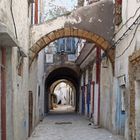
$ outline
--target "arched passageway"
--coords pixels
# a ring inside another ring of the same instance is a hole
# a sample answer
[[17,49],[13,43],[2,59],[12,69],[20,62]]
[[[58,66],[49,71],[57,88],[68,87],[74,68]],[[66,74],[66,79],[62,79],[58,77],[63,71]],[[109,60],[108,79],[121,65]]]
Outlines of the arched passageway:
[[[45,115],[50,111],[51,107],[51,96],[52,90],[58,83],[60,81],[62,82],[63,80],[68,81],[74,85],[75,89],[76,100],[75,107],[75,111],[78,111],[83,114],[89,116],[87,117],[92,117],[95,124],[99,125],[100,122],[106,127],[110,129],[111,123],[106,123],[112,114],[111,109],[107,106],[111,106],[110,96],[107,94],[112,92],[111,82],[113,78],[111,71],[112,71],[111,64],[114,68],[115,50],[112,46],[112,38],[114,30],[113,25],[113,3],[110,1],[102,0],[93,5],[83,9],[82,8],[71,14],[67,16],[63,16],[46,23],[40,25],[36,25],[32,27],[31,32],[32,36],[30,44],[29,55],[29,63],[32,71],[32,66],[36,66],[34,63],[37,57],[39,52],[50,45],[50,43],[62,38],[66,38],[70,37],[83,39],[92,46],[89,50],[87,49],[85,58],[81,59],[82,55],[79,55],[79,61],[77,58],[77,63],[81,70],[79,73],[70,67],[64,66],[63,62],[56,63],[59,65],[56,69],[56,64],[52,62],[51,66],[55,69],[51,69],[51,73],[49,68],[45,69],[45,81],[43,85],[45,90],[44,95],[44,109],[43,111]],[[111,65],[110,62],[104,71],[102,68],[101,55],[103,54],[103,50],[107,57],[106,62],[110,59]],[[100,75],[106,73],[106,77],[101,77]],[[108,114],[103,113],[104,109]],[[56,96],[52,97],[52,98],[56,99]],[[88,11],[89,15],[86,15]],[[110,15],[108,19],[106,17]],[[102,91],[105,94],[101,94]],[[88,60],[91,58],[91,61]],[[81,74],[81,77],[78,75]],[[88,44],[85,48],[87,48]]]
[[50,111],[53,113],[70,113],[75,111],[76,101],[76,91],[75,87],[70,81],[63,79],[61,80],[59,80],[53,83],[49,91],[50,91],[49,95],[50,94],[49,98],[50,102],[49,101],[50,105],[49,105],[50,107]]
[[52,42],[60,38],[69,37],[75,37],[84,39],[88,41],[89,42],[95,43],[97,47],[99,47],[103,50],[104,50],[106,54],[109,58],[113,66],[114,64],[114,58],[115,52],[114,48],[111,47],[111,45],[106,39],[99,35],[88,31],[76,28],[69,28],[65,27],[67,28],[63,28],[61,29],[55,30],[42,37],[31,47],[29,51],[30,65],[31,65],[33,61],[36,57],[39,52]]
[[44,106],[44,110],[45,114],[49,112],[51,108],[51,93],[53,92],[55,88],[59,83],[64,82],[69,84],[73,86],[75,91],[74,100],[75,104],[74,102],[75,111],[78,111],[79,99],[79,88],[78,90],[79,84],[79,76],[77,72],[72,69],[71,69],[67,67],[62,67],[57,69],[56,69],[50,72],[50,74],[46,77],[45,84]]
[[113,42],[112,43],[112,38],[114,31],[114,26],[113,19],[114,21],[113,11],[114,5],[112,1],[109,1],[103,0],[98,2],[97,2],[88,6],[79,8],[72,12],[71,14],[60,17],[39,25],[34,25],[31,29],[31,39],[30,44],[29,55],[30,65],[31,65],[33,61],[37,56],[40,51],[52,42],[60,38],[69,37],[75,37],[84,39],[90,42],[94,43],[99,47],[104,50],[110,59],[113,65],[114,63],[114,56],[115,52],[114,48],[111,47]]

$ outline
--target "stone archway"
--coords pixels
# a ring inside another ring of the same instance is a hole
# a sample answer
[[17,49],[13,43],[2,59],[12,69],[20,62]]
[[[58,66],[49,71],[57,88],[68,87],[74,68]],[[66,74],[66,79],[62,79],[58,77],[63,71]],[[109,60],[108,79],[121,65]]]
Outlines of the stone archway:
[[47,113],[49,110],[48,105],[49,107],[49,100],[48,102],[49,96],[48,96],[49,94],[47,93],[50,93],[50,88],[54,82],[55,83],[57,81],[62,80],[66,80],[72,83],[75,88],[76,92],[76,98],[75,96],[76,102],[75,111],[79,110],[78,109],[79,97],[79,87],[78,89],[79,85],[79,76],[77,72],[73,69],[66,67],[61,67],[56,69],[55,69],[49,73],[49,74],[46,78],[45,82],[45,86],[44,105],[45,105],[44,108],[45,113]]
[[88,40],[89,41],[94,43],[106,52],[112,64],[113,62],[114,64],[114,58],[115,54],[114,56],[115,51],[111,46],[107,40],[106,40],[102,37],[96,34],[92,33],[91,32],[80,29],[74,28],[66,28],[68,27],[57,30],[53,31],[42,37],[32,46],[29,50],[30,66],[31,65],[34,59],[40,51],[52,42],[60,38],[67,37],[76,37]]
[[[68,95],[65,99],[65,100],[68,104],[66,105],[70,104],[68,105],[72,106],[73,109],[71,110],[72,112],[75,111],[76,103],[76,96],[77,92],[76,94],[76,88],[74,84],[70,81],[65,79],[60,79],[62,80],[58,80],[53,83],[50,88],[50,94],[52,94],[56,95],[57,98],[59,94],[56,92],[55,92],[57,88],[58,90],[59,84],[60,86],[63,82],[64,83],[70,87],[71,87],[72,91],[71,89],[71,94],[70,96],[70,92],[69,95],[67,94]],[[50,103],[51,102],[51,105],[53,103],[52,100],[53,101],[51,97]],[[57,106],[58,104],[58,98],[56,104]],[[71,98],[69,97],[71,96]]]
[[40,51],[52,42],[60,38],[67,37],[75,37],[85,39],[96,44],[96,46],[97,46],[104,50],[110,59],[111,62],[114,63],[114,52],[115,50],[111,47],[113,34],[114,34],[114,22],[113,24],[114,17],[113,13],[114,7],[113,1],[109,0],[108,1],[104,0],[102,0],[97,2],[90,5],[79,8],[75,10],[71,13],[51,20],[39,25],[35,25],[31,27],[31,33],[30,31],[31,36],[29,53],[30,65],[31,65],[34,59]]

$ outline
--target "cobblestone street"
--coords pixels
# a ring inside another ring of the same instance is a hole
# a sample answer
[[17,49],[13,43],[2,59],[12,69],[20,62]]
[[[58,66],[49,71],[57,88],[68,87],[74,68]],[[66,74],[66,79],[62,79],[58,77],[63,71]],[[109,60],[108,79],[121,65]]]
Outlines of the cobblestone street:
[[89,121],[83,117],[75,114],[70,113],[64,114],[53,114],[55,113],[48,115],[35,129],[35,130],[32,134],[32,136],[27,140],[123,140],[122,138],[115,136],[114,137],[111,133],[104,129],[95,127],[94,125],[88,125],[89,123]]

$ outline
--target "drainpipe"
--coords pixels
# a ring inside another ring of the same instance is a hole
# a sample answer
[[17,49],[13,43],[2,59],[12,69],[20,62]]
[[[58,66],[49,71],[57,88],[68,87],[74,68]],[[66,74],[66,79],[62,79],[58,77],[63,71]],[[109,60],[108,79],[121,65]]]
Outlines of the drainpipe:
[[94,114],[94,98],[95,100],[94,95],[94,90],[95,82],[93,81],[91,83],[93,92],[92,90],[92,93],[93,94],[92,101],[92,114]]
[[2,53],[2,60],[1,75],[1,140],[6,140],[6,73],[5,69],[6,65],[6,48],[3,48],[1,49]]
[[38,24],[38,0],[35,0],[35,24]]
[[99,126],[100,120],[100,74],[101,64],[101,60],[100,62],[101,56],[100,58],[101,54],[101,49],[98,47],[97,46],[96,53],[96,82],[98,85],[98,114],[97,123]]
[[87,93],[88,91],[87,86],[89,85],[86,84],[84,85],[85,91],[84,90],[85,96],[85,115],[87,115],[87,109],[86,109],[88,101],[87,103]]

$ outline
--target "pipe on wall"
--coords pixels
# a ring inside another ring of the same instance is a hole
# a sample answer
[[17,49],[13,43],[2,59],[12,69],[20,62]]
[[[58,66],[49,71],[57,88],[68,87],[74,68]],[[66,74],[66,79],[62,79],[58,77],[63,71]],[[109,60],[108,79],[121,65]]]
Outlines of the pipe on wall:
[[97,123],[99,126],[100,120],[100,76],[101,72],[100,74],[101,70],[101,48],[97,47],[96,54],[96,82],[98,85],[98,112]]
[[2,62],[1,62],[3,67],[1,67],[1,140],[6,140],[6,69],[5,71],[6,63],[6,48],[1,48],[2,54]]
[[92,94],[92,114],[94,114],[94,102],[95,98],[94,95],[95,97],[94,92],[95,82],[93,80],[91,83],[93,92],[92,90],[92,92],[93,96]]
[[35,24],[38,24],[38,0],[35,0],[35,22],[34,20]]

